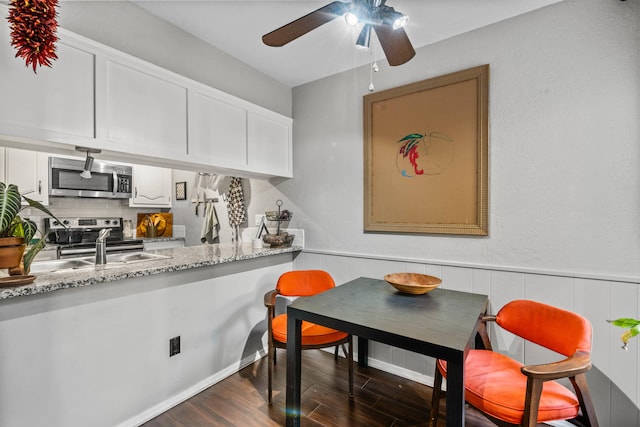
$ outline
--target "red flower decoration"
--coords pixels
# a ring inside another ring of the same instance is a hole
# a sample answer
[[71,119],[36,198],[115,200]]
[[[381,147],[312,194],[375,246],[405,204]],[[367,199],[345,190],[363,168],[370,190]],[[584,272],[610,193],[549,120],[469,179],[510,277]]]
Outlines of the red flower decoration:
[[59,40],[56,34],[58,24],[56,18],[58,0],[11,0],[9,15],[7,19],[11,25],[11,45],[17,49],[16,57],[24,58],[27,66],[32,66],[34,74],[38,65],[51,67],[51,61],[57,59],[55,43]]

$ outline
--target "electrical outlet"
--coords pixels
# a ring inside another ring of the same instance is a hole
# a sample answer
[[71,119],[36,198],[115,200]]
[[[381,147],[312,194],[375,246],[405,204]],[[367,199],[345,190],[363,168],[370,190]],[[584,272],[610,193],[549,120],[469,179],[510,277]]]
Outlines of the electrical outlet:
[[255,217],[255,226],[260,226],[262,219],[266,216],[263,214],[256,214]]
[[178,337],[171,338],[169,341],[169,345],[170,349],[169,356],[171,357],[180,353],[180,336],[176,336]]

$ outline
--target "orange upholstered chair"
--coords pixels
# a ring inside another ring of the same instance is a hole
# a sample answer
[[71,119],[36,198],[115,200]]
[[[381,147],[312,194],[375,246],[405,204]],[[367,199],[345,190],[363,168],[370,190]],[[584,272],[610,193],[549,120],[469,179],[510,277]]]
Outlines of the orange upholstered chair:
[[[287,314],[275,315],[275,307],[277,295],[296,297],[312,296],[335,287],[335,282],[328,272],[320,270],[300,270],[285,273],[280,276],[275,289],[266,293],[264,297],[264,303],[268,310],[268,403],[272,404],[272,385],[273,367],[276,363],[275,348],[286,348],[287,336]],[[338,356],[338,345],[342,348],[348,363],[349,387],[349,395],[353,397],[353,357],[352,338],[350,334],[304,321],[302,321],[301,350],[326,348],[336,346],[335,355],[336,361]],[[348,344],[348,351],[343,345]]]
[[[530,300],[516,300],[505,305],[496,316],[484,316],[479,330],[485,349],[469,350],[464,369],[465,398],[468,403],[481,411],[497,424],[532,426],[548,421],[578,419],[583,425],[597,427],[598,423],[589,390],[585,374],[591,367],[592,330],[589,321],[575,313]],[[492,351],[486,327],[487,321],[494,321],[502,328],[516,335],[560,354],[564,359],[545,364],[525,366],[507,356]],[[436,366],[430,425],[436,426],[442,378],[446,376],[446,362],[438,359]],[[554,380],[568,377],[573,387],[573,392]]]

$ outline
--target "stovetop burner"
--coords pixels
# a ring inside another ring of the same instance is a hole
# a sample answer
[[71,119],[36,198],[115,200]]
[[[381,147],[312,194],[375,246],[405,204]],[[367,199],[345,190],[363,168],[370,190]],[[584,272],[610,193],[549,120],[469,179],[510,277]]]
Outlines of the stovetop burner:
[[92,218],[78,218],[64,217],[57,220],[49,218],[45,218],[45,232],[47,235],[47,242],[59,245],[61,256],[75,256],[91,254],[95,253],[95,246],[100,230],[107,228],[111,230],[110,236],[107,239],[106,251],[111,253],[115,252],[138,251],[144,250],[142,240],[125,240],[123,237],[123,223],[122,218],[114,217]]

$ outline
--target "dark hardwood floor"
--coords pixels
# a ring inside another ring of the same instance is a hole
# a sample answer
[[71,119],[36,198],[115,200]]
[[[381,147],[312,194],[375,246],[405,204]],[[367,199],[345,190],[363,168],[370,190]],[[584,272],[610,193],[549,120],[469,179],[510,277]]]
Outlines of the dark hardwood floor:
[[[301,425],[310,427],[325,426],[360,426],[372,427],[427,426],[432,388],[373,368],[355,368],[353,400],[348,398],[348,379],[345,359],[341,358],[336,364],[331,354],[318,350],[310,350],[302,352],[302,412]],[[267,404],[267,362],[264,358],[144,424],[145,427],[174,427],[241,426],[246,427],[283,426],[285,421],[285,384],[286,362],[284,350],[278,350],[278,363],[274,371],[274,397],[272,407]],[[494,425],[472,408],[467,408],[466,425],[470,427],[485,427]],[[444,399],[442,399],[438,427],[444,426]]]

